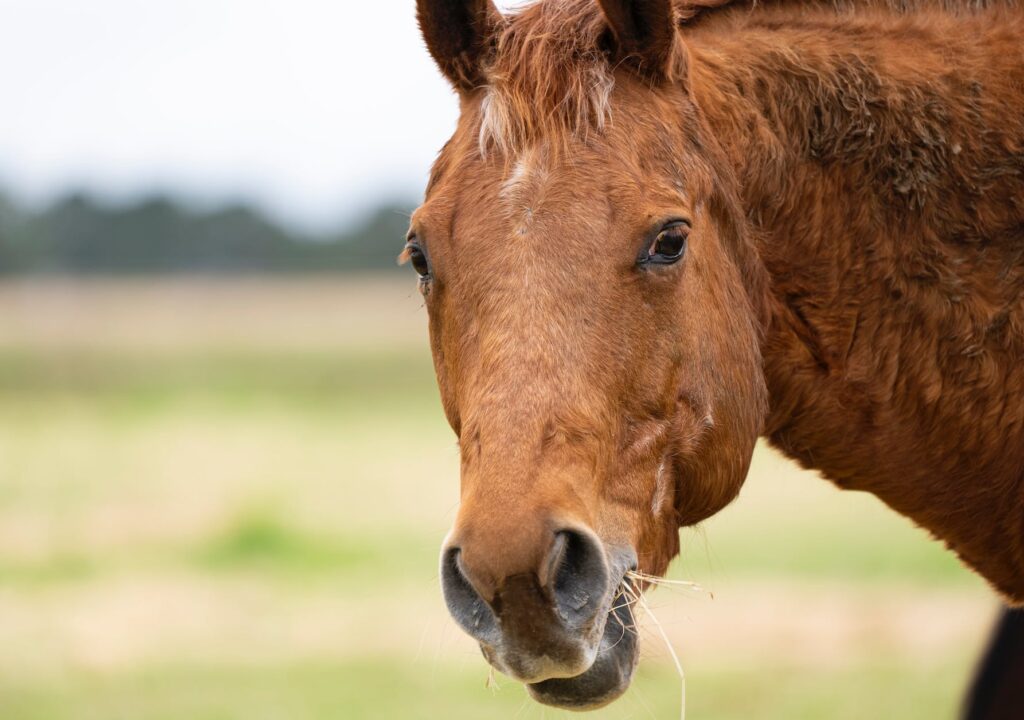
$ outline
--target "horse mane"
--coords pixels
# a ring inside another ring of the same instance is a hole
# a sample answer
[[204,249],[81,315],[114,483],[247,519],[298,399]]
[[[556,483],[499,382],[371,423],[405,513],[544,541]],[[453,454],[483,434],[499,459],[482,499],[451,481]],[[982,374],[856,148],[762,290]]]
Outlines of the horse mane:
[[864,9],[886,10],[898,14],[905,14],[919,11],[936,10],[954,14],[975,12],[992,7],[1017,7],[1020,3],[1016,0],[674,0],[674,4],[681,23],[688,24],[723,9],[742,8],[746,9],[788,7],[817,10],[827,9],[840,13],[849,13]]
[[[605,48],[607,25],[596,0],[540,0],[510,13],[494,37],[494,50],[483,70],[485,81],[480,119],[479,142],[482,155],[494,146],[505,153],[517,152],[538,138],[557,141],[584,136],[591,131],[601,132],[610,119],[610,97],[615,84],[614,71]],[[684,27],[700,24],[713,16],[742,11],[752,13],[782,8],[812,12],[831,10],[840,15],[863,10],[883,10],[900,14],[932,10],[956,14],[976,12],[994,6],[1019,7],[1019,0],[673,0],[679,24]]]

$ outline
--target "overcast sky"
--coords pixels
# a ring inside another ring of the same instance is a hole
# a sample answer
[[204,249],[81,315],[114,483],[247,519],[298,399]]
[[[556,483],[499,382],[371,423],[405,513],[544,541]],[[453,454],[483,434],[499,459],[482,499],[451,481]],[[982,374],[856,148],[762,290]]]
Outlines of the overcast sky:
[[419,198],[431,160],[454,127],[457,101],[426,53],[415,22],[412,0],[0,0],[0,188],[38,202],[70,188],[86,187],[116,198],[164,188],[206,202],[232,198],[253,199],[288,219],[318,225],[347,220],[385,196]]

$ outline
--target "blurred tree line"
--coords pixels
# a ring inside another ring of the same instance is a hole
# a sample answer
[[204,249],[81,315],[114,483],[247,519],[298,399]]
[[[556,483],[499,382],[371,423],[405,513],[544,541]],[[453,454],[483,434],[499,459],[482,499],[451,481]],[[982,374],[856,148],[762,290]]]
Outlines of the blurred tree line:
[[121,207],[103,204],[84,194],[71,194],[42,210],[31,211],[0,194],[0,275],[56,273],[69,274],[323,272],[382,270],[394,270],[407,228],[411,203],[386,205],[343,233],[320,236],[298,233],[275,222],[250,206],[238,204],[207,212],[194,211],[164,196],[152,196]]

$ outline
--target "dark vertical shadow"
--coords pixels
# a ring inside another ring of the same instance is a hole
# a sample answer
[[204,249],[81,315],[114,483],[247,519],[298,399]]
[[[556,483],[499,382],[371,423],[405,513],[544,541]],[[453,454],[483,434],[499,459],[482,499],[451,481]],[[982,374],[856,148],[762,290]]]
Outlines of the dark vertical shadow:
[[965,702],[962,720],[1024,720],[1024,610],[1005,610],[997,625],[987,652],[980,665],[975,679]]

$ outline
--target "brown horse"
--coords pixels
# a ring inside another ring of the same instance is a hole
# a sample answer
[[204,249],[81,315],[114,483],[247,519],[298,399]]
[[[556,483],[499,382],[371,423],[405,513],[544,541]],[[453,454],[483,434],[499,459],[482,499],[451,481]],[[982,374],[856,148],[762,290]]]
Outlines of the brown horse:
[[442,582],[448,608],[496,668],[526,683],[540,702],[579,709],[598,706],[618,697],[630,683],[638,649],[621,596],[629,569],[660,575],[678,550],[678,530],[720,510],[739,493],[758,435],[843,487],[869,491],[943,540],[1012,603],[1024,600],[1024,12],[1007,3],[850,0],[837,5],[797,0],[698,7],[664,0],[544,0],[506,17],[487,0],[418,0],[419,19],[429,50],[458,93],[462,118],[434,167],[424,203],[414,216],[405,255],[420,276],[444,410],[461,443],[461,507],[442,555]]

